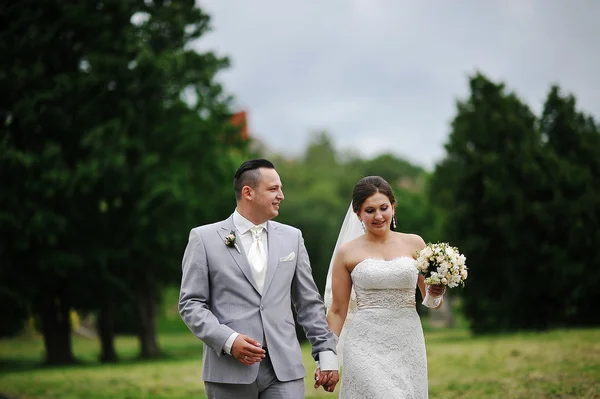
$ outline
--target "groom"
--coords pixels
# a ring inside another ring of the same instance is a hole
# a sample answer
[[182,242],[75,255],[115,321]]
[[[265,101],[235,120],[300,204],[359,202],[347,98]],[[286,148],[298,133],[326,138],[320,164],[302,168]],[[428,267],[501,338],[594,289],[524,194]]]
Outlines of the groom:
[[296,334],[291,304],[296,308],[299,324],[303,327],[312,346],[312,356],[320,363],[321,371],[315,387],[321,383],[327,391],[332,391],[339,380],[335,338],[327,326],[324,306],[312,277],[309,259],[300,230],[270,220],[278,215],[279,207],[284,198],[280,178],[272,163],[263,158],[244,162],[236,172],[233,180],[237,205],[235,212],[226,220],[192,229],[183,259],[183,272],[179,302],[179,313],[190,330],[204,342],[203,365],[203,377],[208,398],[304,398],[304,369],[301,350]]

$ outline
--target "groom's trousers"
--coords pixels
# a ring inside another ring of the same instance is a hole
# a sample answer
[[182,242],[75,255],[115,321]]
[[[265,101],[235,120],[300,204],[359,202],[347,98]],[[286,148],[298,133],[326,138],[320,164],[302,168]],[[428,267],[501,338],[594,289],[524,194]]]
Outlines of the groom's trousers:
[[283,382],[278,380],[272,366],[268,351],[266,356],[260,363],[257,380],[251,384],[227,384],[221,383],[205,382],[206,393],[209,399],[304,399],[304,378]]

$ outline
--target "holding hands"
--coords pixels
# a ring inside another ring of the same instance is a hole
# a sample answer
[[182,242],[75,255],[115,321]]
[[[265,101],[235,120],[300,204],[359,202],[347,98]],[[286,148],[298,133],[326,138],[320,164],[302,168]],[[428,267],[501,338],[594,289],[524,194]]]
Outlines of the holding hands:
[[339,374],[337,370],[328,370],[330,371],[325,370],[321,371],[318,367],[315,371],[315,381],[314,388],[318,389],[319,386],[323,386],[323,389],[328,392],[333,392],[336,386],[339,381]]

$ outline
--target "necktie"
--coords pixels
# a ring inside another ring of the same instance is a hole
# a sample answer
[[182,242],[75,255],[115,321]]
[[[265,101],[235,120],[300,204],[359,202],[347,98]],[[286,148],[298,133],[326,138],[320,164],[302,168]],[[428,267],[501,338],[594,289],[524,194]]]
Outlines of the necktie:
[[267,258],[265,250],[260,238],[264,229],[260,226],[255,226],[250,229],[253,239],[247,256],[253,272],[254,277],[260,293],[262,294],[263,287],[266,274],[267,262]]

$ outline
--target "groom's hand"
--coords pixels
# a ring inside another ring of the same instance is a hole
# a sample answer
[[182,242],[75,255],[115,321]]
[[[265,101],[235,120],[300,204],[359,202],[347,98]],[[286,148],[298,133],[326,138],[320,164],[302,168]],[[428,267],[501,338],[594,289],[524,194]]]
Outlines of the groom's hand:
[[339,374],[337,370],[321,371],[319,367],[315,371],[315,383],[314,388],[318,389],[319,385],[324,387],[322,388],[328,392],[333,392],[336,386],[339,381]]
[[239,334],[234,341],[231,349],[231,353],[233,357],[245,365],[251,365],[261,361],[265,356],[265,351],[258,342],[248,336],[243,334]]

